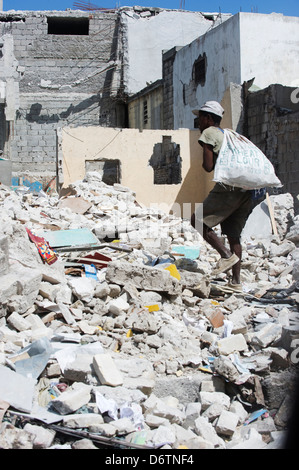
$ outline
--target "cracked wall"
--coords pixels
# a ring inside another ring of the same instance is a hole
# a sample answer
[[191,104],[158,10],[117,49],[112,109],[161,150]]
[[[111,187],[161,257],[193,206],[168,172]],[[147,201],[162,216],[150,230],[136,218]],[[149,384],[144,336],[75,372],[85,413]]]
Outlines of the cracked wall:
[[288,87],[276,84],[259,91],[249,93],[247,101],[248,127],[248,136],[266,155],[270,159],[274,166],[277,174],[283,185],[281,189],[270,190],[272,192],[284,193],[289,192],[294,197],[294,207],[297,214],[299,209],[299,202],[297,196],[299,193],[299,105],[298,100],[292,100],[292,94],[297,89],[293,87]]

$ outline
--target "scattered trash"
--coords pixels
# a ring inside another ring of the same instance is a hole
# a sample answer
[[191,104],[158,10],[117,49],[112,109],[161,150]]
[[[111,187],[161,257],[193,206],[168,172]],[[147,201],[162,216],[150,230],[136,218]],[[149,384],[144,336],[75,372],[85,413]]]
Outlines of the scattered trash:
[[[49,191],[31,193],[29,188],[8,189],[0,186],[0,211],[2,226],[0,241],[0,422],[0,446],[17,447],[25,439],[32,448],[35,444],[28,430],[37,424],[41,432],[53,433],[45,448],[70,448],[83,438],[94,446],[157,449],[164,447],[177,449],[212,448],[246,448],[249,441],[240,428],[244,425],[255,434],[259,448],[280,447],[275,438],[287,429],[288,403],[294,381],[293,344],[299,333],[297,241],[288,240],[287,223],[293,214],[289,195],[271,196],[273,213],[276,217],[277,238],[243,240],[244,254],[241,273],[244,292],[232,292],[224,287],[230,283],[229,274],[221,274],[216,280],[211,276],[218,257],[188,222],[158,211],[140,207],[132,191],[119,185],[109,186],[88,173],[84,181],[75,183],[60,199],[51,183]],[[295,240],[298,223],[295,217],[290,237]],[[15,438],[7,445],[8,427]]]
[[35,244],[40,255],[44,262],[45,262],[50,265],[57,261],[57,256],[54,251],[53,251],[49,245],[48,241],[41,237],[35,236],[30,230],[26,228],[26,230],[31,241]]

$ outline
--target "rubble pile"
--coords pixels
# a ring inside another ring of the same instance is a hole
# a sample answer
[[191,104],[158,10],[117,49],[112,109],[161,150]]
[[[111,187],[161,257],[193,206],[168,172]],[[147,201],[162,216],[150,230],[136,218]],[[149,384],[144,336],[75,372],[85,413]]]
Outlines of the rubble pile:
[[271,197],[277,224],[277,234],[266,238],[243,240],[244,248],[242,267],[243,293],[232,292],[228,287],[228,274],[212,277],[218,257],[189,222],[155,209],[142,207],[137,201],[133,191],[118,184],[109,186],[102,182],[99,174],[90,171],[83,181],[73,183],[62,198],[55,193],[29,193],[25,187],[11,188],[0,186],[0,213],[1,217],[0,258],[0,449],[91,448],[209,449],[282,448],[286,436],[295,386],[296,368],[299,357],[298,297],[299,293],[299,219],[294,217],[292,196],[285,194]]

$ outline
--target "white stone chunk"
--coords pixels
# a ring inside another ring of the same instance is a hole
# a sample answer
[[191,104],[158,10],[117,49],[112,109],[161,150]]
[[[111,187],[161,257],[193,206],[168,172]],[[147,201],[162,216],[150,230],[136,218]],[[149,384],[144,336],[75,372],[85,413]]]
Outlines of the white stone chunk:
[[116,366],[112,358],[109,354],[96,354],[93,359],[93,365],[95,372],[99,379],[102,385],[118,386],[123,384],[123,378],[121,373]]

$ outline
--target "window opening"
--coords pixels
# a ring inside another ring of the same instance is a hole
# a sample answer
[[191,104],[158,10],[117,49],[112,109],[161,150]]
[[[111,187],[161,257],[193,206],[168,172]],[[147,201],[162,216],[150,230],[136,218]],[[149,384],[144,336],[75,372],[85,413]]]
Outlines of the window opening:
[[197,84],[204,85],[205,83],[206,78],[207,62],[206,54],[204,53],[205,54],[199,56],[197,60],[194,62],[193,69],[193,77],[192,77],[196,85]]
[[148,110],[147,101],[144,101],[143,104],[143,121],[144,125],[148,123]]
[[48,31],[48,35],[89,35],[89,18],[76,18],[54,17],[47,17]]
[[178,184],[182,182],[181,168],[180,145],[172,141],[172,136],[162,136],[162,143],[158,143],[154,145],[153,153],[150,159],[149,163],[152,167],[154,171],[154,184]]
[[86,172],[95,171],[99,172],[102,176],[102,180],[105,184],[109,185],[113,185],[121,182],[121,164],[120,160],[116,159],[104,159],[100,160],[91,160],[93,161],[87,160],[85,163],[85,168]]

